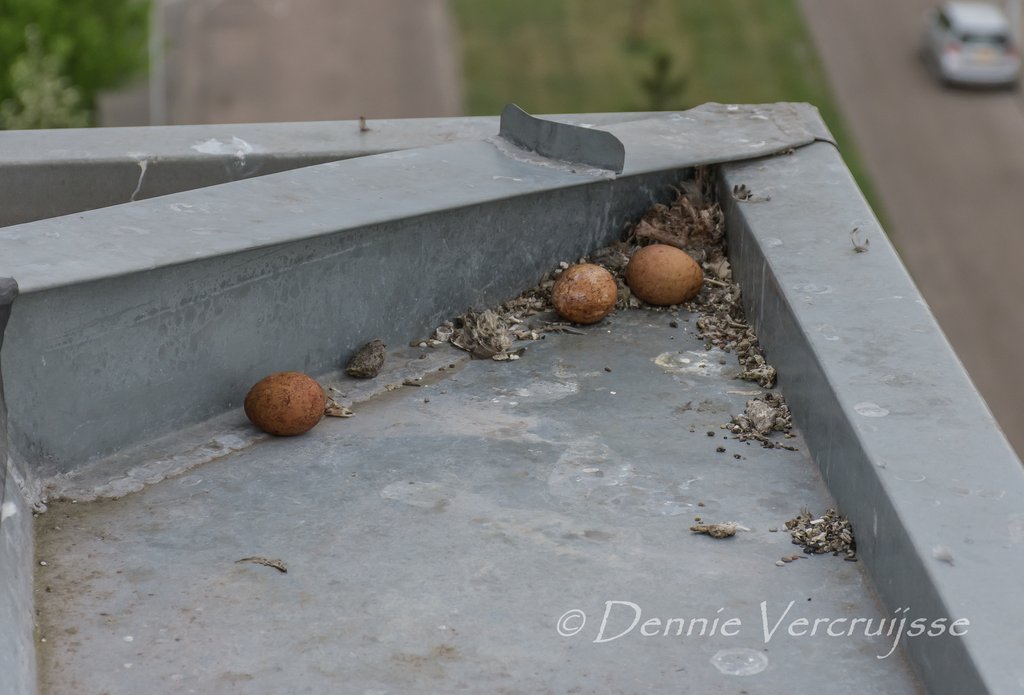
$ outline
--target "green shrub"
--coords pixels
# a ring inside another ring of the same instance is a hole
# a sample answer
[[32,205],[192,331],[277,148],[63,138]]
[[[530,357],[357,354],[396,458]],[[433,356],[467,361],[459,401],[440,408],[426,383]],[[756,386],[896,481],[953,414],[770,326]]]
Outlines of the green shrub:
[[[147,35],[150,0],[0,0],[0,103],[8,104],[5,119],[16,113],[18,119],[45,118],[34,109],[44,106],[58,108],[58,115],[76,114],[68,123],[78,124],[81,114],[90,119],[100,90],[118,87],[145,70],[147,63]],[[33,79],[41,80],[44,84],[31,85]]]

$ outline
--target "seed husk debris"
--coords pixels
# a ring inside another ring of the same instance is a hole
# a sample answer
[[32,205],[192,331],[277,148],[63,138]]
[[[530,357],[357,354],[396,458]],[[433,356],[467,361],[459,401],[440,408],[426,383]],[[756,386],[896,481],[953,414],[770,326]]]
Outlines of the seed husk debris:
[[[346,406],[333,396],[327,394],[326,399],[325,416],[343,418],[353,417],[354,413],[350,408]],[[328,386],[329,390],[341,396],[341,392],[334,386]]]
[[847,518],[839,514],[835,508],[830,508],[820,517],[814,515],[806,507],[795,517],[784,524],[791,536],[793,544],[801,546],[805,555],[831,553],[835,556],[842,555],[845,560],[856,561],[856,543],[852,526]]
[[722,426],[727,430],[739,441],[758,441],[765,448],[778,448],[795,451],[796,447],[771,439],[771,433],[780,432],[787,438],[793,437],[791,431],[793,426],[792,416],[783,396],[775,392],[769,392],[747,401],[745,410],[742,414],[734,416],[729,424]]
[[346,418],[353,417],[354,414],[352,410],[337,401],[332,397],[328,396],[326,400],[325,415],[331,417]]
[[696,524],[690,527],[691,531],[697,534],[706,534],[713,538],[719,539],[732,537],[739,531],[749,531],[750,529],[735,522],[724,522],[726,523],[708,524]]
[[[680,306],[652,307],[633,295],[625,281],[625,271],[632,254],[641,247],[653,243],[667,244],[683,250],[700,263],[705,273],[701,293],[681,307],[698,315],[696,325],[706,349],[717,348],[727,352],[735,351],[742,370],[738,378],[755,382],[764,389],[773,388],[777,371],[767,361],[759,345],[756,333],[746,320],[742,306],[740,286],[734,281],[726,253],[724,215],[715,198],[715,183],[711,169],[699,168],[694,178],[677,188],[675,200],[668,204],[654,204],[626,234],[625,238],[579,259],[577,263],[592,263],[603,267],[613,275],[619,290],[615,310],[642,308],[669,312],[677,318]],[[538,315],[552,312],[551,290],[559,275],[570,266],[569,261],[560,261],[557,267],[545,274],[537,285],[495,308],[482,311],[471,310],[440,325],[429,338],[413,341],[410,345],[425,348],[450,343],[478,358],[508,361],[520,359],[526,347],[515,348],[517,342],[542,339],[549,332],[586,333],[565,322],[541,320]]]

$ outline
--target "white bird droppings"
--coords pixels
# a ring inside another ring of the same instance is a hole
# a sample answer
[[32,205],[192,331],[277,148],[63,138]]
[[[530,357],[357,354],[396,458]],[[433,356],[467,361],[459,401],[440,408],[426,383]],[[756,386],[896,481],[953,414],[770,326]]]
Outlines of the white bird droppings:
[[866,417],[886,417],[890,412],[889,410],[875,403],[866,401],[855,404],[853,409],[859,414]]

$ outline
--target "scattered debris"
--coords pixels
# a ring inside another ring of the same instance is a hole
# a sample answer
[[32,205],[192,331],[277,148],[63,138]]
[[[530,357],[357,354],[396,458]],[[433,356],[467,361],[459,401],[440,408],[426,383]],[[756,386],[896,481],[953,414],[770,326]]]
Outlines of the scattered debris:
[[727,522],[716,524],[697,524],[690,527],[691,531],[698,534],[705,534],[717,539],[732,537],[739,531],[750,531],[750,529],[735,522]]
[[366,132],[370,132],[372,129],[368,127],[366,119],[364,116],[359,116],[359,131],[364,133]]
[[669,205],[656,204],[647,211],[633,230],[631,237],[638,245],[657,243],[673,246],[686,252],[700,264],[716,261],[724,257],[724,218],[720,207],[713,200],[713,188],[707,170],[701,170],[694,183],[678,190],[675,200]]
[[859,227],[854,227],[850,232],[850,237],[854,252],[859,253],[867,252],[869,248],[870,239],[865,238],[862,244],[859,240]]
[[257,556],[253,556],[237,560],[236,563],[249,563],[262,565],[274,568],[275,569],[282,573],[287,573],[288,571],[286,564],[281,560]]
[[[619,310],[644,307],[657,311],[668,311],[677,320],[679,306],[650,307],[632,293],[625,281],[625,271],[634,252],[644,245],[659,243],[682,249],[700,264],[704,273],[703,290],[683,307],[698,315],[696,326],[708,349],[715,347],[727,352],[735,351],[742,370],[738,378],[755,382],[763,388],[773,388],[777,371],[765,359],[754,330],[746,321],[741,300],[741,288],[733,281],[731,267],[726,254],[724,216],[715,199],[716,184],[709,168],[698,168],[694,179],[683,184],[670,204],[656,204],[649,209],[623,240],[597,250],[576,262],[599,265],[609,271],[615,279],[618,292],[615,308]],[[439,326],[431,338],[410,343],[413,347],[435,347],[448,342],[478,357],[499,360],[516,360],[523,352],[512,348],[515,341],[542,339],[547,332],[586,333],[565,323],[542,322],[530,324],[530,317],[553,310],[551,291],[556,280],[571,263],[563,260],[534,287],[494,309],[478,312],[472,310]]]
[[799,515],[785,523],[785,527],[790,532],[792,543],[801,546],[805,554],[822,554],[830,552],[836,556],[842,554],[846,560],[856,561],[856,544],[852,526],[847,518],[840,516],[835,508],[829,508],[822,517],[814,517],[806,508],[801,510]]
[[[767,362],[759,345],[756,333],[746,320],[742,304],[742,290],[733,280],[731,267],[726,255],[724,221],[720,207],[713,200],[714,184],[706,170],[699,169],[692,188],[681,191],[675,203],[662,214],[661,223],[673,229],[689,224],[694,230],[687,235],[688,244],[681,247],[701,263],[705,272],[704,287],[699,295],[685,305],[687,309],[699,315],[696,324],[700,335],[706,342],[706,349],[716,347],[726,352],[736,351],[738,362],[744,368],[739,378],[755,382],[764,388],[771,388],[775,382],[776,370]],[[635,236],[641,237],[639,224]]]
[[354,414],[352,410],[336,401],[333,397],[328,396],[324,415],[332,417],[346,418],[353,417]]
[[773,388],[777,374],[775,368],[767,362],[759,345],[755,330],[745,320],[741,303],[741,291],[738,284],[730,282],[711,282],[705,280],[706,289],[691,303],[693,309],[700,314],[696,324],[701,336],[706,342],[706,349],[716,347],[726,352],[736,351],[738,361],[743,368],[739,378],[757,383],[763,388]]
[[781,567],[800,559],[805,556],[793,554],[795,555],[790,555],[784,556],[775,562],[775,565]]
[[733,417],[730,423],[722,426],[729,431],[740,441],[754,440],[760,442],[764,448],[779,448],[796,452],[796,447],[773,440],[769,436],[774,432],[782,432],[787,437],[792,437],[792,416],[783,396],[774,392],[770,392],[747,401],[744,413]]
[[744,184],[738,184],[733,187],[732,192],[733,198],[739,201],[750,202],[767,202],[771,200],[770,195],[765,195],[755,196],[751,190]]
[[508,359],[513,340],[508,319],[495,311],[489,309],[479,313],[470,311],[455,320],[458,328],[453,331],[450,341],[453,345],[470,353],[476,358]]
[[376,338],[365,345],[349,360],[345,371],[350,376],[358,378],[373,378],[378,375],[385,362],[386,346],[382,340]]
[[935,559],[946,563],[952,566],[954,565],[954,559],[950,550],[944,546],[939,545],[932,548],[932,555]]

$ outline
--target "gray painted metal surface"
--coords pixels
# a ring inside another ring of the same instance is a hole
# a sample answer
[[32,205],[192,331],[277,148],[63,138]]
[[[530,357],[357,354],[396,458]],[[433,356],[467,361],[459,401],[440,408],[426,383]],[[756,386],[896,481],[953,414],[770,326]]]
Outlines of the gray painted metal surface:
[[[595,184],[612,177],[609,172],[564,165],[509,146],[501,139],[492,138],[382,154],[237,182],[211,190],[191,191],[114,210],[102,209],[0,229],[0,271],[16,277],[23,293],[149,270],[331,233],[335,231],[526,195],[539,190]],[[627,122],[603,127],[628,147],[623,177],[768,155],[816,141],[813,108],[791,104],[743,107],[710,104],[679,114]]]
[[[121,406],[141,410],[125,415],[148,427],[154,414],[181,418],[169,430],[193,420],[174,411],[191,397],[207,398],[197,382],[176,404],[176,389],[190,383],[189,369],[237,349],[238,362],[217,361],[202,375],[221,395],[201,417],[229,409],[254,377],[273,369],[276,355],[301,367],[318,365],[300,341],[331,341],[336,367],[357,344],[390,325],[427,328],[443,313],[474,301],[491,303],[528,284],[556,258],[596,244],[653,198],[688,165],[717,161],[738,161],[798,148],[792,155],[725,166],[724,192],[741,182],[770,202],[726,201],[735,270],[744,282],[748,305],[825,480],[856,526],[861,549],[889,611],[912,617],[969,619],[972,627],[964,637],[918,638],[905,643],[930,692],[1018,692],[1024,679],[1015,655],[1021,652],[1020,611],[1015,601],[1024,533],[1024,473],[930,315],[832,145],[812,144],[829,136],[805,106],[741,107],[711,105],[690,112],[606,127],[627,148],[623,176],[617,179],[548,161],[499,142],[473,142],[344,162],[113,209],[0,230],[0,275],[14,274],[26,292],[16,300],[0,367],[8,381],[12,416],[40,417],[19,401],[35,398],[33,408],[52,405],[28,384],[40,377],[51,390],[84,378],[100,399],[76,402],[39,424],[56,445],[79,435],[89,442],[76,457],[113,432],[103,448],[158,435],[159,427],[129,434],[91,410]],[[384,281],[366,269],[384,257],[415,282],[422,266],[454,267],[455,278],[426,277],[425,294]],[[548,214],[565,204],[569,237],[556,241],[533,204]],[[538,225],[545,245],[525,255],[513,237]],[[480,285],[471,268],[496,266],[516,280]],[[872,242],[868,253],[854,253],[848,230],[857,225]],[[59,356],[54,374],[32,363],[48,353]],[[432,176],[446,176],[464,188],[421,183]],[[207,252],[193,261],[182,251],[200,242]],[[423,300],[450,291],[444,310]],[[438,236],[457,245],[442,252],[427,239]],[[414,191],[410,200],[392,192],[382,181]],[[360,300],[368,294],[384,308],[381,316]],[[367,210],[386,206],[395,210],[375,218]],[[51,319],[68,321],[65,332],[51,327]],[[600,233],[577,239],[586,224]],[[471,269],[441,263],[454,256]],[[103,271],[63,256],[79,255]],[[281,320],[288,334],[265,328]],[[139,257],[127,262],[118,245]],[[360,229],[365,244],[348,233]]]
[[625,151],[622,142],[609,133],[589,128],[560,123],[531,116],[514,104],[508,104],[501,115],[499,135],[518,146],[547,158],[621,173],[624,165]]
[[12,467],[10,459],[5,459],[2,465],[9,481],[0,499],[0,694],[5,695],[30,695],[36,692],[37,672],[34,628],[35,622],[33,591],[34,550],[32,510],[21,493],[18,472]]
[[680,156],[692,166],[747,160],[788,151],[820,140],[831,141],[830,136],[815,108],[806,104],[733,105],[709,103],[684,112],[669,114],[660,118],[634,120],[600,127],[615,135],[627,149],[623,173],[628,174],[647,170],[651,167],[664,167]]
[[[3,500],[7,474],[6,463],[8,456],[7,425],[7,414],[4,395],[2,370],[0,372],[0,501]],[[2,349],[5,331],[11,312],[11,306],[17,294],[18,289],[16,281],[12,278],[0,277],[0,349]]]
[[[378,336],[393,346],[427,334],[441,320],[475,306],[493,305],[537,282],[553,257],[573,258],[616,237],[654,201],[666,199],[682,172],[672,170],[625,180],[596,179],[508,160],[484,142],[409,152],[407,161],[369,158],[267,177],[92,213],[78,229],[99,241],[114,222],[146,233],[109,255],[109,263],[34,250],[41,262],[23,267],[24,289],[15,304],[1,366],[8,379],[11,439],[17,453],[44,474],[66,473],[93,459],[199,422],[238,406],[248,387],[266,373],[292,369],[320,374],[340,368],[359,346]],[[41,289],[31,287],[36,280],[55,277],[44,257],[81,276],[74,283]],[[207,257],[223,244],[245,245],[250,249],[183,263],[205,239]],[[121,272],[139,263],[149,253],[152,271]],[[292,237],[289,243],[261,244],[263,234]],[[50,238],[33,232],[24,237],[30,242]],[[52,407],[55,393],[61,393],[59,408]],[[167,266],[163,253],[180,262]],[[448,189],[447,206],[437,199]]]
[[[540,277],[552,257],[572,257],[616,237],[654,201],[665,200],[685,166],[703,162],[715,151],[708,143],[717,137],[720,159],[738,159],[813,142],[807,111],[792,106],[736,107],[709,105],[684,115],[627,123],[608,129],[625,143],[648,142],[648,147],[628,156],[623,176],[552,162],[499,141],[469,141],[341,161],[140,202],[0,229],[0,272],[16,273],[22,293],[14,307],[10,343],[0,356],[0,366],[12,378],[10,428],[16,452],[37,475],[65,474],[89,461],[197,423],[237,406],[248,385],[267,372],[295,368],[317,374],[339,368],[358,346],[375,337],[404,343],[411,335],[394,333],[394,325],[426,331],[434,322],[472,306],[492,304],[527,287]],[[51,407],[54,393],[62,393],[60,408]]]
[[[498,130],[498,117],[370,120],[363,131],[358,121],[313,122],[13,131],[0,131],[0,226],[32,221],[338,160],[493,136]],[[545,117],[561,122],[592,125],[649,117],[650,113],[556,115]]]
[[[408,693],[792,693],[869,692],[901,695],[920,692],[899,651],[885,659],[894,640],[857,633],[833,637],[788,634],[792,620],[836,616],[885,619],[862,565],[823,555],[776,567],[779,557],[799,551],[780,527],[804,505],[821,512],[832,502],[799,436],[797,453],[723,438],[719,426],[744,407],[750,385],[734,381],[736,355],[706,349],[685,312],[674,329],[667,313],[620,311],[581,335],[553,335],[530,344],[519,362],[472,360],[449,345],[430,351],[399,346],[389,356],[388,384],[418,367],[424,385],[388,392],[356,405],[353,419],[327,419],[302,438],[268,440],[119,501],[54,505],[38,522],[39,584],[51,588],[40,608],[42,683],[52,695],[83,692]],[[689,532],[695,515],[711,522],[738,521],[750,530],[720,541]],[[627,632],[638,609],[643,620],[684,619],[691,633],[655,624]],[[287,574],[268,566],[236,561],[253,555],[283,561]],[[343,376],[326,382],[347,393],[355,380]],[[784,626],[765,639],[763,601],[770,630],[780,618]]]
[[[779,376],[779,384],[805,432],[806,439],[832,493],[857,529],[858,549],[890,611],[904,610],[906,619],[969,619],[970,631],[962,637],[928,637],[908,640],[908,650],[931,693],[1015,693],[1023,688],[1024,608],[1020,601],[1024,531],[1024,471],[956,357],[839,156],[831,146],[815,145],[772,160],[723,167],[732,259],[746,293],[746,305]],[[772,201],[749,203],[733,200],[726,190],[741,183]],[[856,253],[849,233],[855,226],[870,243],[868,252]]]
[[[498,117],[372,120],[364,132],[356,121],[85,129],[0,132],[0,226],[22,223],[338,160],[493,136],[499,129]],[[615,136],[627,143],[630,160],[650,163],[650,156],[666,143],[678,154],[680,142],[685,142],[689,160],[710,162],[768,154],[827,136],[813,108],[798,104],[779,104],[763,107],[708,104],[679,114],[622,113],[544,116],[554,121],[592,128],[656,117],[664,125],[657,134],[648,123],[640,137],[631,137],[628,131]],[[750,127],[749,119],[762,121],[761,135],[752,129],[745,137],[737,131]],[[715,124],[725,125],[722,133],[714,133]],[[738,139],[727,143],[730,132]]]
[[[36,668],[33,630],[34,622],[32,591],[33,571],[32,516],[21,490],[20,479],[8,454],[6,411],[2,374],[0,374],[0,627],[0,693],[16,695],[36,692]],[[0,277],[0,347],[1,349],[12,303],[17,294],[17,284],[10,278]]]

